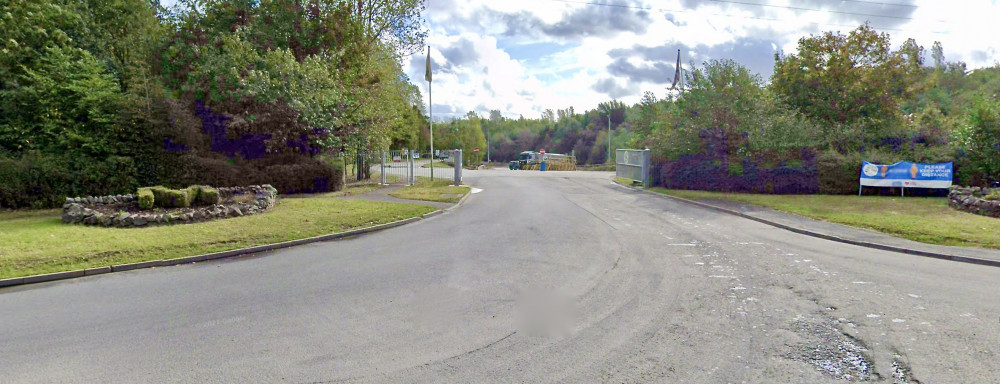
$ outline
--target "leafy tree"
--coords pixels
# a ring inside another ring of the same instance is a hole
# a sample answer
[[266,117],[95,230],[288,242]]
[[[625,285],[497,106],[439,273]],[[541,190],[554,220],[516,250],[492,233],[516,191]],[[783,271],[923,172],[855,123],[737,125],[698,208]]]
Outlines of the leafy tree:
[[425,0],[354,0],[347,3],[352,3],[352,15],[363,27],[367,38],[373,43],[380,42],[389,46],[394,53],[400,56],[410,55],[423,49],[427,32],[423,25],[421,14],[425,9]]
[[935,41],[932,46],[932,56],[934,63],[934,68],[937,70],[943,70],[945,66],[945,59],[942,46],[939,41]]
[[17,155],[30,150],[38,150],[50,153],[77,153],[99,157],[117,153],[121,129],[117,114],[123,96],[115,78],[101,61],[80,45],[87,42],[88,21],[74,3],[42,2],[14,0],[0,5],[0,28],[8,35],[0,44],[0,154]]
[[986,186],[996,181],[1000,181],[1000,101],[984,97],[975,101],[968,111],[965,124],[960,126],[955,133],[955,140],[958,147],[964,155],[965,165],[973,172],[966,172],[968,183]]
[[862,140],[888,137],[898,133],[901,100],[908,96],[908,80],[912,71],[920,68],[920,49],[910,40],[898,51],[890,51],[889,35],[877,32],[866,23],[846,35],[830,32],[799,39],[797,54],[785,56],[776,55],[775,67],[771,85],[774,90],[785,102],[826,127],[835,127],[824,133],[829,143],[836,142],[855,126]]
[[660,102],[652,92],[646,91],[638,104],[638,110],[634,118],[630,119],[633,130],[638,137],[645,137],[649,135],[652,129],[653,123],[657,117]]

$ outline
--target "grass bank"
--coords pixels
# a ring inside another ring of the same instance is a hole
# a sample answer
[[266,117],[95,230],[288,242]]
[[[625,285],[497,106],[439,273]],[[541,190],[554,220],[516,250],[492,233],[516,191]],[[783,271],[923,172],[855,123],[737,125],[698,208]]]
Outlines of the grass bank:
[[127,229],[92,227],[62,224],[59,210],[13,212],[0,213],[0,278],[7,278],[153,260],[175,258],[242,248],[333,233],[385,223],[418,216],[431,212],[434,208],[425,205],[337,199],[322,197],[280,199],[278,205],[269,213],[193,224]]
[[766,207],[815,219],[869,229],[916,241],[932,244],[1000,249],[1000,219],[992,218],[958,211],[948,207],[946,198],[916,197],[859,196],[845,195],[762,195],[679,190],[671,190],[660,188],[649,188],[653,191],[688,199],[705,201],[718,200],[750,204]]
[[466,186],[455,186],[451,185],[452,181],[445,179],[437,179],[433,181],[427,178],[420,177],[414,185],[402,188],[395,192],[389,194],[392,196],[404,199],[456,203],[466,194],[470,192],[470,187]]

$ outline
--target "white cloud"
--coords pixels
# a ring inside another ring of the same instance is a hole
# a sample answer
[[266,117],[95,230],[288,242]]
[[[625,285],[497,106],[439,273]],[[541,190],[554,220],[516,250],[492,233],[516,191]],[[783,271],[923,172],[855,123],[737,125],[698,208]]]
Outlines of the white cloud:
[[[434,76],[435,118],[458,117],[473,109],[499,109],[507,116],[537,117],[542,110],[572,107],[577,111],[585,111],[614,96],[633,104],[647,89],[663,97],[666,87],[651,68],[661,71],[664,79],[671,79],[675,51],[682,48],[683,64],[711,59],[733,58],[768,77],[770,73],[770,57],[776,49],[793,54],[799,38],[829,30],[849,31],[867,19],[891,35],[896,46],[911,36],[928,50],[934,41],[942,41],[947,61],[965,61],[970,69],[992,65],[1000,59],[1000,40],[996,39],[996,16],[1000,14],[1000,5],[988,0],[969,0],[960,3],[925,0],[910,2],[913,6],[889,5],[885,2],[845,2],[771,0],[768,7],[723,2],[713,3],[694,0],[601,0],[616,6],[590,5],[571,0],[429,0],[426,17],[429,22],[433,61],[443,69]],[[417,65],[408,66],[410,77],[425,91],[422,54]],[[616,62],[613,52],[632,54]],[[459,48],[475,51],[464,55],[454,50]],[[450,60],[442,53],[451,47]],[[439,111],[437,104],[450,106]],[[905,0],[893,0],[898,4],[909,3]]]

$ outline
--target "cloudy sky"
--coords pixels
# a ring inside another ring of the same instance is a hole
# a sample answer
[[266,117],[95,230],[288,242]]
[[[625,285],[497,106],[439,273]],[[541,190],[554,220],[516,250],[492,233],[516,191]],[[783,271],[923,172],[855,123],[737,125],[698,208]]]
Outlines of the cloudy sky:
[[[491,109],[498,109],[507,117],[538,117],[544,109],[564,109],[571,106],[579,112],[596,107],[597,103],[615,98],[630,104],[637,102],[644,91],[652,91],[659,97],[665,96],[674,72],[677,50],[681,50],[682,67],[712,59],[733,58],[765,78],[771,77],[774,52],[794,53],[799,38],[829,30],[846,32],[867,21],[877,29],[890,34],[895,47],[911,36],[929,52],[933,41],[942,42],[946,61],[965,61],[970,69],[995,65],[1000,59],[1000,4],[995,0],[567,0],[428,0],[425,15],[428,23],[433,73],[433,111],[435,120],[459,117],[471,110],[486,116]],[[411,56],[403,65],[413,82],[420,87],[427,103],[427,83],[423,80],[425,53]]]

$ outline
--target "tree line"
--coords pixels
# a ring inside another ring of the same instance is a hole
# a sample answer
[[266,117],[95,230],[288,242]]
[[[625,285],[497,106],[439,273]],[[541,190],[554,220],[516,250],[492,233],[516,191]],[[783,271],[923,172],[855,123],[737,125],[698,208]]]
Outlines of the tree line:
[[59,206],[65,196],[127,193],[142,185],[210,184],[220,186],[272,183],[284,192],[337,189],[340,162],[324,161],[324,154],[398,146],[417,147],[424,118],[420,93],[407,79],[398,60],[421,49],[426,33],[421,16],[423,0],[260,0],[256,1],[182,0],[169,9],[156,0],[11,0],[0,3],[0,29],[6,32],[0,44],[0,181],[0,208]]
[[568,110],[546,111],[537,119],[505,119],[495,110],[482,126],[489,131],[493,160],[509,160],[522,150],[546,149],[558,153],[575,153],[579,164],[601,164],[608,158],[607,137],[609,115],[613,148],[650,148],[654,155],[654,182],[669,187],[780,193],[855,193],[862,160],[888,164],[903,160],[921,162],[955,162],[956,184],[987,186],[1000,181],[1000,64],[970,72],[962,62],[947,62],[940,42],[933,43],[928,61],[924,48],[911,38],[892,50],[889,34],[879,33],[866,24],[846,33],[828,32],[801,38],[796,54],[776,54],[773,76],[767,81],[733,59],[712,60],[684,74],[683,88],[661,98],[647,91],[638,104],[627,106],[614,100],[582,113]]

